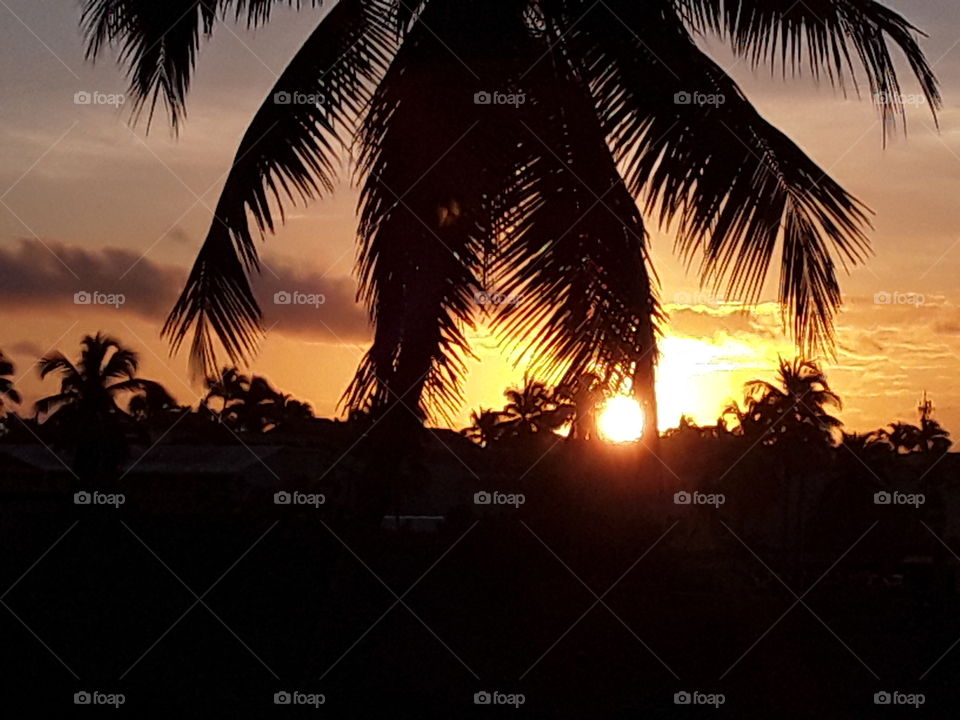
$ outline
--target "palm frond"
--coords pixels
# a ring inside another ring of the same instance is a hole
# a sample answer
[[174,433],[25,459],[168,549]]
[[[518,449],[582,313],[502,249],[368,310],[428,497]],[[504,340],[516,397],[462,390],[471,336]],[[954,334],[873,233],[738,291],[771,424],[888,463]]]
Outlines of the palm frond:
[[736,54],[747,59],[754,67],[764,63],[773,67],[779,63],[784,74],[789,71],[795,74],[806,64],[815,79],[825,75],[834,86],[844,88],[849,81],[857,91],[857,69],[864,71],[871,96],[883,118],[885,132],[889,127],[889,120],[904,120],[901,90],[891,46],[903,53],[934,115],[942,102],[936,78],[917,41],[920,31],[898,13],[873,0],[710,0],[674,0],[680,13],[689,26],[697,31],[715,33],[727,39]]
[[102,376],[107,379],[122,378],[133,378],[139,367],[139,358],[137,352],[123,348],[119,348],[108,359],[102,369]]
[[369,101],[369,95],[394,50],[395,38],[382,16],[391,8],[388,0],[342,0],[327,15],[287,67],[246,131],[218,202],[212,224],[181,295],[162,329],[176,351],[192,329],[194,334],[189,357],[195,374],[209,374],[216,366],[216,341],[220,342],[232,362],[239,363],[253,355],[261,331],[259,307],[250,285],[249,274],[260,268],[249,212],[260,235],[275,230],[276,220],[270,202],[277,204],[282,222],[284,202],[312,199],[333,190],[340,153]]
[[183,119],[186,98],[201,39],[211,35],[217,15],[218,0],[165,0],[161,2],[146,0],[86,0],[81,21],[87,40],[86,56],[93,60],[109,45],[117,46],[120,63],[125,66],[130,82],[134,116],[138,117],[146,108],[150,122],[160,100],[165,104],[175,130]]
[[80,373],[74,365],[61,352],[55,352],[38,360],[37,366],[41,380],[45,378],[50,374],[56,372],[61,372],[64,376],[64,383],[69,379],[74,383],[79,384],[82,380]]
[[527,36],[522,20],[523,1],[491,5],[477,0],[431,0],[409,31],[366,116],[361,139],[360,170],[366,177],[361,193],[360,260],[361,298],[370,310],[376,328],[374,340],[343,400],[349,408],[382,407],[401,401],[425,417],[432,409],[442,415],[460,405],[459,384],[470,349],[463,329],[472,327],[485,251],[491,240],[489,202],[507,168],[502,148],[505,133],[518,126],[505,120],[514,110],[474,104],[477,91],[509,91],[512,56]]
[[[781,259],[779,294],[786,320],[807,355],[832,346],[833,315],[841,300],[836,268],[861,261],[869,248],[863,231],[869,224],[865,209],[787,137],[763,119],[729,76],[697,47],[677,16],[656,6],[612,0],[608,6],[594,8],[572,29],[570,41],[577,49],[617,156],[622,163],[630,191],[645,199],[648,210],[658,209],[661,226],[676,222],[678,252],[689,261],[698,255],[702,257],[701,276],[718,291],[755,303],[759,298],[771,263],[778,251]],[[610,22],[610,11],[622,22]]]
[[500,306],[493,325],[537,357],[537,372],[546,378],[569,383],[590,370],[597,373],[604,384],[616,390],[628,381],[637,389],[651,381],[655,358],[656,321],[661,318],[647,262],[646,233],[639,210],[619,174],[587,90],[569,68],[561,53],[551,53],[526,76],[525,83],[534,96],[525,119],[521,161],[502,200],[508,211],[503,230],[503,248],[493,268],[504,294],[516,301]]

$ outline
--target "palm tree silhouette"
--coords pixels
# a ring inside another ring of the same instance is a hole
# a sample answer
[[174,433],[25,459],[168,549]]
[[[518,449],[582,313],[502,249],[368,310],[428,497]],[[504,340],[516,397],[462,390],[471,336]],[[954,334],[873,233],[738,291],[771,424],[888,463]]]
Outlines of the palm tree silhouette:
[[21,396],[14,386],[14,382],[10,377],[14,375],[15,369],[13,363],[0,350],[0,417],[6,412],[6,403],[20,404],[21,400]]
[[[702,279],[752,303],[758,299],[770,263],[781,255],[779,298],[801,349],[830,346],[833,314],[841,301],[836,266],[859,262],[868,250],[866,209],[784,135],[762,119],[737,85],[693,40],[701,34],[717,35],[754,66],[778,63],[845,87],[859,62],[881,113],[885,132],[904,116],[891,47],[903,52],[934,112],[941,104],[937,83],[907,20],[877,2],[760,0],[606,0],[515,0],[493,4],[484,0],[338,0],[290,61],[242,139],[193,270],[163,329],[175,349],[192,333],[191,359],[204,375],[215,368],[218,342],[235,363],[249,359],[262,333],[261,313],[249,280],[260,268],[255,236],[275,231],[288,203],[331,195],[345,149],[358,149],[354,166],[361,180],[358,266],[362,298],[375,325],[374,340],[344,398],[347,407],[382,411],[403,402],[421,417],[457,408],[478,293],[494,288],[516,300],[493,308],[495,328],[532,351],[542,375],[569,381],[588,371],[598,372],[613,391],[629,383],[647,408],[647,428],[657,428],[653,382],[658,307],[639,202],[664,227],[676,227],[678,252],[689,261],[699,256]],[[82,19],[91,59],[114,44],[130,76],[134,115],[165,105],[173,128],[179,129],[199,47],[221,21],[244,20],[253,28],[269,21],[275,0],[220,0],[191,6],[142,0],[86,0]]]
[[213,416],[236,432],[246,432],[263,433],[285,424],[294,424],[313,418],[313,411],[309,405],[279,392],[265,378],[255,375],[249,377],[240,372],[237,367],[223,367],[217,376],[208,377],[205,382],[208,392],[201,402],[201,407],[209,411]]
[[952,444],[949,438],[950,433],[933,418],[933,405],[924,391],[922,400],[918,406],[919,426],[901,422],[894,422],[876,432],[877,441],[885,446],[895,454],[908,454],[916,452],[933,452],[941,455],[949,450]]
[[739,424],[741,433],[751,448],[760,444],[777,448],[769,456],[769,471],[779,486],[783,511],[783,552],[792,554],[793,563],[802,564],[808,515],[810,511],[807,505],[807,477],[810,468],[827,449],[842,441],[842,422],[828,411],[842,408],[841,399],[830,387],[825,374],[815,361],[798,358],[791,361],[779,358],[776,384],[760,379],[746,382],[744,389],[744,407],[740,408],[735,401],[723,413],[735,417]]
[[840,397],[830,389],[826,376],[815,362],[799,358],[790,361],[780,358],[776,384],[761,380],[750,381],[744,385],[745,396],[743,409],[735,402],[726,408],[724,415],[731,415],[737,420],[745,436],[769,445],[782,442],[805,445],[834,445],[839,439],[838,432],[843,423],[828,411],[832,408],[839,409],[843,406]]
[[99,333],[82,338],[80,356],[75,364],[59,352],[40,358],[38,365],[41,380],[56,372],[60,377],[59,393],[38,400],[35,406],[37,417],[44,416],[44,424],[50,424],[56,429],[60,442],[74,451],[74,469],[81,481],[111,481],[126,451],[125,432],[132,418],[117,402],[122,398],[130,399],[142,396],[151,408],[175,406],[175,401],[159,383],[137,377],[139,362],[137,354],[108,335]]
[[464,436],[476,442],[482,446],[487,447],[504,435],[504,412],[488,409],[480,408],[479,411],[471,411],[470,425],[461,431]]
[[509,388],[504,393],[507,403],[502,412],[500,425],[513,435],[524,436],[535,434],[544,430],[544,425],[550,425],[549,416],[545,416],[551,409],[551,395],[545,384],[527,377],[522,388]]

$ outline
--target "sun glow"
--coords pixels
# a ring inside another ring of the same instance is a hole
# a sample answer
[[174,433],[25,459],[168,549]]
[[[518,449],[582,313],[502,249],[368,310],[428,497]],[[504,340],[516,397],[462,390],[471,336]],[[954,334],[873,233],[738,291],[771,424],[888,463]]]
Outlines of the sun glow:
[[598,421],[599,430],[603,437],[613,442],[630,442],[639,439],[643,431],[644,419],[642,410],[638,402],[630,397],[617,396],[608,400],[600,414]]

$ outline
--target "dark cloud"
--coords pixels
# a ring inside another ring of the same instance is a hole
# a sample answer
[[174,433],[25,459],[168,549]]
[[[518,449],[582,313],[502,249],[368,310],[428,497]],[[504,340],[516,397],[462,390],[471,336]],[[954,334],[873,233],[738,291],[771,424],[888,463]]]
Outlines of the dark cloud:
[[262,273],[254,283],[264,316],[264,325],[274,332],[293,333],[310,337],[353,343],[368,341],[371,335],[367,313],[355,300],[356,282],[347,276],[327,277],[320,273],[283,264],[275,264],[268,259],[263,265]]
[[34,359],[38,358],[44,354],[45,350],[39,344],[29,341],[23,341],[14,342],[6,349],[10,355],[21,356],[25,356]]
[[[113,311],[112,301],[116,301],[116,311],[130,313],[157,323],[162,322],[178,296],[187,274],[185,268],[157,263],[131,250],[107,246],[93,251],[56,242],[22,239],[0,245],[0,302],[6,310],[69,312],[94,308],[98,302]],[[254,282],[264,313],[266,326],[276,332],[304,335],[319,342],[362,342],[369,337],[367,317],[355,301],[355,282],[349,277],[326,277],[314,271],[268,260],[264,265],[263,276]],[[274,304],[275,294],[290,293],[292,302],[287,305]],[[298,302],[311,294],[317,302],[308,305]],[[92,298],[91,305],[77,304],[78,295],[80,300]]]

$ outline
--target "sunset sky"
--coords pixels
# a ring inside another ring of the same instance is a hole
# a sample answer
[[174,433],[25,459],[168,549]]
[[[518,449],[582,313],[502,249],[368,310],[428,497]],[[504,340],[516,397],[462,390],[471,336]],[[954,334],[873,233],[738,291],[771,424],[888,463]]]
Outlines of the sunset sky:
[[[209,225],[211,212],[242,134],[281,70],[326,10],[277,11],[271,24],[254,32],[223,24],[201,51],[184,127],[174,138],[159,113],[149,135],[144,124],[130,125],[129,108],[75,102],[76,93],[125,94],[125,76],[113,61],[84,62],[78,3],[59,0],[3,0],[0,4],[0,302],[0,346],[15,362],[27,400],[55,391],[52,381],[43,386],[31,366],[38,356],[56,348],[72,357],[82,335],[103,329],[141,352],[143,375],[163,382],[182,403],[195,402],[201,387],[189,380],[184,356],[171,357],[158,332]],[[846,304],[838,320],[838,356],[825,363],[831,383],[846,401],[842,417],[850,430],[868,430],[896,419],[912,420],[922,390],[928,390],[946,427],[960,433],[960,316],[957,278],[960,260],[960,6],[948,0],[887,2],[929,34],[922,44],[941,81],[945,102],[938,131],[928,108],[919,103],[909,109],[909,137],[894,136],[883,149],[880,121],[866,94],[859,100],[804,77],[783,79],[735,60],[714,38],[703,43],[742,86],[764,116],[784,130],[826,170],[874,211],[873,258],[842,278]],[[268,376],[282,390],[310,401],[319,415],[332,415],[370,337],[365,312],[353,302],[357,190],[344,184],[334,198],[291,210],[285,227],[263,247],[266,268],[258,287],[270,332],[252,371]],[[778,267],[773,269],[764,304],[745,314],[733,299],[711,295],[673,256],[670,228],[657,228],[650,218],[653,257],[670,321],[666,328],[658,387],[662,427],[674,425],[682,411],[710,424],[729,399],[740,396],[743,381],[772,374],[778,354],[793,355],[790,341],[782,335],[774,291]],[[461,421],[478,405],[501,406],[503,388],[521,377],[483,327],[473,337],[481,362],[472,364]],[[271,299],[278,290],[324,294],[323,306],[275,306]],[[127,302],[118,308],[74,304],[79,291],[123,294]],[[903,92],[920,96],[918,87],[906,80]]]

